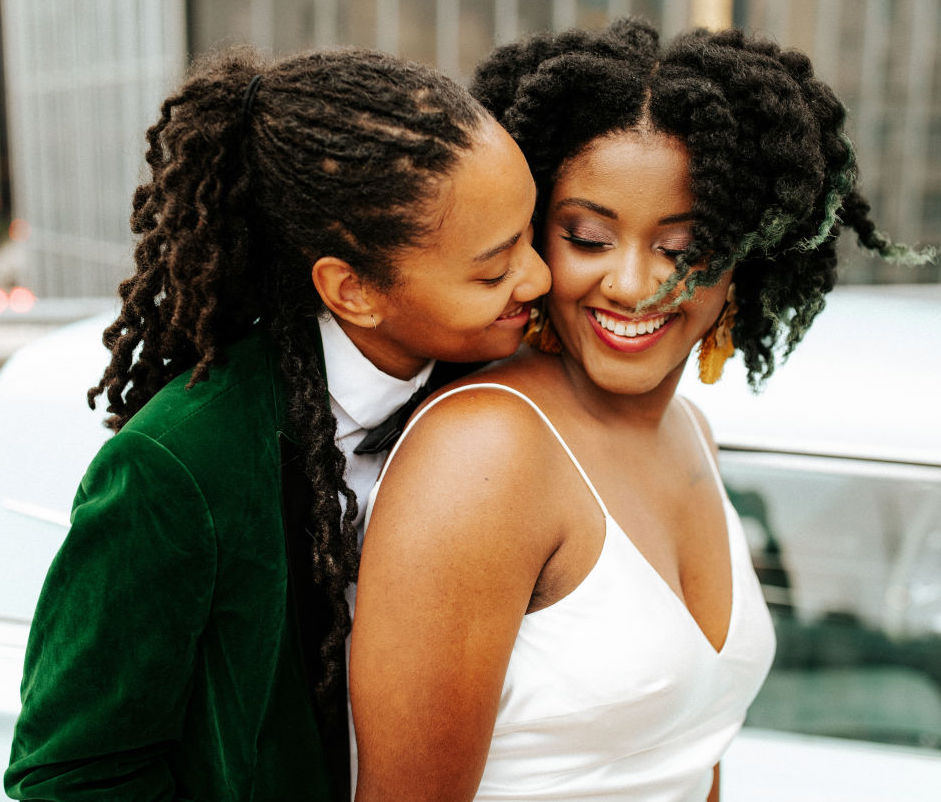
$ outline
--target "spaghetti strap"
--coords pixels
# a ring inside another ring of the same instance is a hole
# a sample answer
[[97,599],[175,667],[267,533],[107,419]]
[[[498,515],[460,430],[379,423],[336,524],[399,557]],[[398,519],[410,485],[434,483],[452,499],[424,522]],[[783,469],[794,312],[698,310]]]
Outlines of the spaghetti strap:
[[433,400],[420,410],[408,423],[398,441],[390,452],[377,481],[376,488],[382,482],[386,471],[391,463],[400,445],[405,439],[411,429],[425,413],[441,401],[451,396],[465,391],[479,389],[492,389],[504,391],[516,396],[529,405],[545,424],[564,450],[597,502],[603,514],[606,518],[610,517],[603,501],[586,473],[566,443],[552,423],[538,405],[527,396],[514,388],[496,383],[476,383],[454,388],[444,393]]
[[718,467],[715,456],[702,428],[700,421],[693,411],[689,401],[681,396],[677,395],[676,397],[689,419],[703,449],[715,480],[721,491],[724,493],[724,485]]

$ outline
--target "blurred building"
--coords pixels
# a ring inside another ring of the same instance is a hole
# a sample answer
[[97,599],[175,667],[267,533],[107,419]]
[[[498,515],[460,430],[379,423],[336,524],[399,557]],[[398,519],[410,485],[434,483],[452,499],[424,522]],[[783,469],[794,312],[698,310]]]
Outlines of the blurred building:
[[[0,231],[4,230],[10,223],[11,205],[11,184],[9,178],[9,172],[6,111],[5,90],[4,83],[0,79]],[[0,17],[0,65],[3,61],[2,28],[2,17]],[[4,281],[2,275],[0,275],[0,282]],[[0,75],[2,75],[2,67],[0,67]]]
[[[459,80],[467,81],[477,60],[496,44],[536,30],[602,26],[611,18],[628,13],[646,16],[667,36],[689,26],[709,3],[699,0],[0,0],[13,215],[28,223],[20,280],[44,296],[111,295],[118,281],[132,271],[132,245],[128,224],[131,195],[141,176],[146,128],[157,118],[159,103],[181,76],[189,56],[228,44],[250,42],[274,54],[338,44],[372,46],[435,65]],[[735,24],[810,53],[822,78],[833,84],[850,109],[850,124],[864,168],[863,184],[882,226],[900,240],[938,243],[941,239],[941,87],[938,49],[941,0],[724,0]],[[888,268],[874,260],[855,256],[847,281],[939,280],[937,267],[913,272]]]
[[2,20],[13,217],[19,220],[14,236],[26,241],[18,281],[47,297],[113,295],[118,281],[131,272],[131,242],[128,222],[131,196],[140,176],[146,127],[155,119],[159,104],[184,67],[187,51],[185,2],[174,0],[2,0]]

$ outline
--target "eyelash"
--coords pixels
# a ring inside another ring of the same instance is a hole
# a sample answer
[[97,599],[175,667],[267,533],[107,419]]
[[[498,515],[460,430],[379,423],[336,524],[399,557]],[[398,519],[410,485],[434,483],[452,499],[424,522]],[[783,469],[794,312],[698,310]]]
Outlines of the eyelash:
[[688,251],[685,249],[673,249],[661,248],[661,253],[665,256],[675,261],[678,257],[687,253]]
[[[577,247],[592,251],[598,251],[607,247],[610,243],[600,241],[584,239],[570,234],[565,235],[561,235],[563,239],[571,243]],[[676,249],[660,248],[660,252],[666,257],[675,262],[677,258],[688,252],[686,249]]]
[[485,279],[481,279],[481,283],[487,286],[496,286],[502,283],[507,280],[510,276],[512,271],[508,270],[501,275],[494,278]]
[[584,239],[570,234],[568,235],[561,235],[563,239],[578,247],[593,250],[599,250],[609,245],[610,244],[606,242]]

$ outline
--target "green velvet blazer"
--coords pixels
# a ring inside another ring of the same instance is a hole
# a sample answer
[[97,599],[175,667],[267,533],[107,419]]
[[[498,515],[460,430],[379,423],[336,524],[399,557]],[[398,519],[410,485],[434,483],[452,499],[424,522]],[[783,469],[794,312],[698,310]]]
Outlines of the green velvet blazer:
[[276,353],[257,332],[229,349],[227,361],[188,391],[186,374],[170,382],[97,454],[83,479],[74,503],[71,529],[46,578],[31,629],[22,688],[23,709],[17,724],[5,787],[11,798],[29,800],[204,800],[208,802],[339,800],[350,798],[346,696],[319,710],[311,690],[318,677],[319,639],[329,622],[323,598],[308,576],[310,542],[303,525],[309,489],[288,434]]

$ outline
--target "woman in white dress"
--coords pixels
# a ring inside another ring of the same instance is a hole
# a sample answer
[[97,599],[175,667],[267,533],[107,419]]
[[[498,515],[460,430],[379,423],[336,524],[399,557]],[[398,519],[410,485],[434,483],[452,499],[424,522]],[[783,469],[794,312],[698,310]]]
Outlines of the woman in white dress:
[[740,348],[754,386],[772,374],[776,353],[796,346],[835,281],[835,240],[841,225],[853,228],[866,248],[915,261],[926,255],[893,245],[873,229],[865,202],[856,192],[853,150],[842,130],[844,110],[801,55],[733,33],[687,35],[663,51],[649,26],[627,19],[602,32],[542,36],[498,50],[478,72],[475,91],[518,141],[538,182],[537,241],[554,277],[543,320],[535,321],[531,349],[437,396],[412,422],[380,477],[363,552],[351,652],[351,695],[359,754],[357,800],[627,800],[700,802],[718,798],[718,762],[766,675],[774,650],[773,632],[737,516],[723,490],[708,429],[697,410],[674,393],[688,356],[700,342],[700,377],[712,383],[730,352]]

